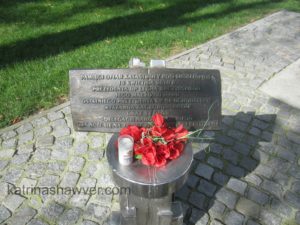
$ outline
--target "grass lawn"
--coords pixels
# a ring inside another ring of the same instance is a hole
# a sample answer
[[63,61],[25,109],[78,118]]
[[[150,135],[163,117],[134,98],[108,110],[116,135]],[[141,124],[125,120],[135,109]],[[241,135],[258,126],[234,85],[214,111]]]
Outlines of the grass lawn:
[[136,56],[148,63],[150,58],[163,58],[199,44],[280,9],[300,11],[300,0],[172,0],[13,0],[0,0],[0,127],[6,126],[26,117],[31,114],[49,108],[66,100],[68,96],[68,70],[74,68],[110,68],[127,67],[128,61],[131,57]]

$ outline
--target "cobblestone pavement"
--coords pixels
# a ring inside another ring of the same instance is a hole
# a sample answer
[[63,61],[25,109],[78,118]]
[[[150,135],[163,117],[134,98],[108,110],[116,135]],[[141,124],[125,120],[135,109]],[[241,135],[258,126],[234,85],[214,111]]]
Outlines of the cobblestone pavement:
[[[199,151],[205,144],[195,144],[195,158],[192,171],[186,185],[175,194],[183,204],[186,216],[185,224],[210,225],[278,225],[290,221],[300,225],[300,111],[265,95],[257,89],[260,85],[300,57],[300,14],[285,11],[281,11],[177,56],[170,58],[167,63],[168,67],[191,68],[215,68],[220,69],[222,77],[223,107],[223,118],[222,131],[207,133],[215,137],[215,141],[206,146],[206,151]],[[68,103],[51,110],[46,114],[33,117],[21,123],[0,131],[0,224],[9,224],[13,225],[80,224],[88,225],[103,224],[112,210],[118,209],[118,197],[110,195],[74,195],[67,193],[56,195],[47,194],[43,187],[105,187],[113,187],[105,154],[105,147],[112,134],[106,133],[74,132]],[[24,194],[18,187],[41,187],[41,194]],[[17,194],[8,194],[12,190]]]

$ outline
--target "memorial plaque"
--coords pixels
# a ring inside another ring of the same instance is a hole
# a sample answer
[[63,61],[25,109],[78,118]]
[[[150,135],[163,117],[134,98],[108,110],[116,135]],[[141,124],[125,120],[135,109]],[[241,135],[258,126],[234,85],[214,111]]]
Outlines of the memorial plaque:
[[75,130],[83,131],[117,132],[127,125],[137,125],[146,126],[151,120],[152,115],[159,112],[170,121],[176,121],[176,123],[183,123],[186,128],[193,129],[205,128],[205,130],[215,130],[220,128],[221,118],[221,85],[220,74],[218,70],[190,69],[145,68],[136,68],[132,69],[105,69],[83,70],[72,70],[69,72],[70,80],[70,87],[71,109],[73,120]]

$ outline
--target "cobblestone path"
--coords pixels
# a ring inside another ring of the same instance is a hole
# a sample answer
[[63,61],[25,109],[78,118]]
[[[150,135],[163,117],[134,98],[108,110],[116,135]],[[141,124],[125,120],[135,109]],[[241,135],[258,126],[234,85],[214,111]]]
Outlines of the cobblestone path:
[[[300,225],[300,110],[268,97],[259,90],[259,86],[280,71],[300,58],[300,14],[285,11],[281,11],[171,58],[167,62],[167,67],[188,68],[215,68],[221,70],[223,103],[222,110],[223,118],[222,131],[207,133],[215,137],[214,141],[206,146],[206,151],[200,151],[204,144],[195,144],[195,158],[192,171],[187,184],[176,193],[176,198],[182,202],[186,215],[185,224],[209,225],[279,225],[289,221]],[[11,127],[0,130],[0,224],[22,225],[72,224],[97,225],[104,224],[111,211],[118,209],[118,195],[94,195],[63,193],[54,196],[47,187],[113,187],[105,154],[105,147],[112,134],[75,132],[72,125],[69,102],[40,115],[33,117]],[[40,194],[24,193],[23,187],[40,187]]]

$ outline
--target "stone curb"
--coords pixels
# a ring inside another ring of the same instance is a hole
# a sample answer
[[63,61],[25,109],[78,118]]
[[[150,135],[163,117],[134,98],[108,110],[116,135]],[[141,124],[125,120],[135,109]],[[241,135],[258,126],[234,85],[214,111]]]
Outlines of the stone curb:
[[68,101],[66,102],[61,104],[53,107],[47,110],[41,112],[37,114],[30,116],[27,118],[13,125],[0,129],[0,134],[1,134],[7,131],[12,130],[24,124],[33,120],[34,119],[47,115],[48,113],[57,111],[62,109],[70,105],[70,101]]
[[[247,23],[247,24],[239,28],[237,28],[222,35],[205,42],[192,48],[175,55],[167,58],[166,61],[170,61],[185,55],[189,54],[189,53],[194,51],[198,49],[204,44],[206,44],[214,42],[227,36],[233,32],[234,31],[238,31],[243,29],[249,25],[249,23]],[[257,20],[251,22],[250,24],[254,23],[252,22],[257,22],[262,20],[271,15],[274,16],[283,12],[287,12],[289,10],[281,10],[276,12],[264,15],[263,17]]]

